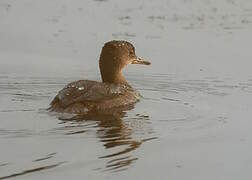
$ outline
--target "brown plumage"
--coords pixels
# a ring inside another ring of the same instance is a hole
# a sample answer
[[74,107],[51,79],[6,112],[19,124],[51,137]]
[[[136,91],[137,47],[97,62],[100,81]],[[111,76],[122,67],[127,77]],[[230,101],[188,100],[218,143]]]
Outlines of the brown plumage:
[[130,43],[126,41],[111,41],[106,43],[105,43],[100,56],[99,65],[102,78],[103,82],[99,82],[87,80],[81,80],[73,82],[65,86],[56,96],[51,103],[50,110],[58,112],[62,112],[78,114],[88,114],[107,113],[111,111],[115,108],[121,108],[125,107],[130,106],[139,100],[140,96],[138,92],[133,89],[127,82],[122,73],[122,69],[128,64],[142,64],[149,65],[150,63],[139,58],[135,54],[135,50],[134,46]]

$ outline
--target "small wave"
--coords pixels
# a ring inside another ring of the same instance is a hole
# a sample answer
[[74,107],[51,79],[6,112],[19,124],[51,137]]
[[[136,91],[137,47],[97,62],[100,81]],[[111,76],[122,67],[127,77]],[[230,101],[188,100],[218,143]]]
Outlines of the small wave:
[[14,173],[6,176],[2,176],[2,178],[0,175],[0,180],[8,179],[10,178],[17,177],[33,173],[46,170],[49,169],[55,168],[63,164],[64,163],[66,162],[60,162],[60,163],[44,166],[43,166],[35,168],[28,169],[21,172]]

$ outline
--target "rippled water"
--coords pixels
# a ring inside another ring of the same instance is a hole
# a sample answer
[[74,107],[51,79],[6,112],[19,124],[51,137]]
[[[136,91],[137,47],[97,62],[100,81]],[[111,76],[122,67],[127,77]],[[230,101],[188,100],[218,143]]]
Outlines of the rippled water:
[[[196,80],[194,79],[177,79],[173,76],[165,74],[150,74],[146,75],[140,80],[136,74],[129,74],[129,79],[140,91],[143,95],[141,102],[136,104],[136,107],[125,114],[123,118],[102,117],[100,120],[93,121],[73,120],[59,120],[60,115],[55,113],[50,113],[46,111],[48,104],[57,91],[63,87],[66,80],[60,78],[56,79],[39,77],[11,77],[2,75],[0,83],[1,95],[1,126],[0,130],[2,155],[1,153],[1,168],[5,175],[0,178],[2,179],[19,176],[55,168],[59,168],[56,172],[60,173],[66,169],[79,169],[80,173],[75,176],[80,178],[83,170],[95,173],[108,171],[112,172],[125,171],[129,168],[138,168],[137,161],[145,159],[148,154],[144,149],[152,145],[155,140],[162,144],[162,139],[174,137],[173,141],[179,137],[184,138],[184,134],[190,134],[190,136],[216,130],[228,123],[230,115],[225,112],[225,108],[230,108],[219,104],[229,100],[233,101],[232,96],[237,98],[235,94],[244,94],[251,95],[252,85],[251,80],[243,82],[235,83],[230,80],[221,79],[214,77],[208,77]],[[206,141],[214,141],[214,134],[207,136],[192,137],[199,140]],[[162,148],[168,148],[169,143]],[[179,168],[183,165],[174,165]],[[145,143],[150,145],[144,147]]]
[[[250,151],[252,146],[251,135],[252,80],[251,71],[251,39],[252,5],[249,0],[235,1],[226,0],[200,1],[174,0],[166,1],[119,1],[54,1],[13,1],[1,0],[0,5],[0,151],[0,179],[14,178],[19,179],[126,179],[204,179],[251,179],[252,157]],[[100,50],[104,42],[111,39],[128,39],[136,45],[136,54],[152,61],[151,67],[129,66],[124,73],[129,83],[139,91],[143,97],[132,109],[124,112],[116,117],[99,117],[95,120],[71,119],[71,115],[48,112],[49,104],[58,91],[71,81],[82,79],[99,80],[98,61]]]

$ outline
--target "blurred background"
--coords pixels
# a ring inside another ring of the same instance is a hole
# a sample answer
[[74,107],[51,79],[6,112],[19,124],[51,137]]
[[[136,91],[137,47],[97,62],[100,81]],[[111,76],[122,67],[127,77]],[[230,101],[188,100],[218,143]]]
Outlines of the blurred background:
[[[80,0],[0,0],[0,153],[0,179],[100,179],[136,179],[217,180],[250,180],[252,176],[251,132],[252,82],[251,68],[252,64],[252,1],[247,0]],[[136,48],[136,54],[152,62],[152,66],[128,66],[123,73],[131,85],[141,92],[143,97],[133,110],[125,112],[125,117],[112,121],[66,121],[57,114],[48,113],[46,109],[58,91],[71,81],[82,79],[101,80],[98,65],[99,55],[104,43],[113,39],[130,41]]]
[[[245,0],[157,0],[122,1],[102,0],[77,0],[71,1],[65,0],[41,1],[23,0],[19,1],[13,0],[0,0],[0,38],[1,64],[11,64],[17,58],[11,58],[15,53],[19,58],[19,67],[14,72],[23,71],[27,73],[32,70],[27,66],[32,63],[33,68],[41,69],[41,65],[45,66],[49,74],[55,75],[54,71],[66,73],[62,68],[64,60],[73,64],[66,69],[79,67],[78,72],[86,66],[97,71],[97,63],[101,48],[105,42],[114,39],[123,39],[128,40],[136,46],[138,54],[153,61],[153,67],[150,71],[160,72],[161,71],[180,74],[186,73],[191,74],[200,69],[213,73],[219,73],[227,75],[235,72],[237,74],[249,72],[251,37],[252,2]],[[31,58],[33,62],[26,62]],[[41,75],[46,73],[39,71]]]

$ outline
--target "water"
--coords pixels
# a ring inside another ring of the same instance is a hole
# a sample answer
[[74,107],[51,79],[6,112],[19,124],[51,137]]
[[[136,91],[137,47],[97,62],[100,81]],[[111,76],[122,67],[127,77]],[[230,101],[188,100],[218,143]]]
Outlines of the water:
[[[39,1],[35,2],[30,0],[16,1],[2,0],[0,4],[0,153],[0,179],[82,179],[152,179],[156,178],[163,179],[250,179],[252,166],[251,143],[251,110],[252,100],[251,51],[252,4],[249,0],[233,1],[181,1],[111,1]],[[71,81],[82,79],[100,80],[98,61],[100,50],[104,42],[113,39],[125,39],[131,41],[136,47],[136,54],[151,61],[151,66],[130,65],[124,73],[130,84],[141,92],[142,98],[132,110],[126,111],[122,118],[104,117],[98,121],[91,120],[81,121],[76,120],[68,121],[65,115],[48,112],[49,103],[61,88]]]

